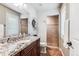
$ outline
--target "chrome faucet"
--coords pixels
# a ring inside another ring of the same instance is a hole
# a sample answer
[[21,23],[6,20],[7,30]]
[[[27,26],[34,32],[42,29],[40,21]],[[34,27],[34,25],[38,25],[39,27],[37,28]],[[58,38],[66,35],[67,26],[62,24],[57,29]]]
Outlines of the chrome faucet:
[[9,39],[8,37],[7,42],[9,42],[10,38]]

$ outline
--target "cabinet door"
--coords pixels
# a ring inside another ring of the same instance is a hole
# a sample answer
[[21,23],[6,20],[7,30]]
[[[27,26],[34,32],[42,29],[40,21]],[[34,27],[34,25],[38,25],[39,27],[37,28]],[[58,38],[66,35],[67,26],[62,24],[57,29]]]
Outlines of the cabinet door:
[[32,48],[30,44],[29,46],[22,50],[21,52],[21,56],[31,56],[31,50]]
[[20,56],[20,52],[15,55],[16,56]]
[[[21,56],[31,56],[32,54],[31,50],[28,51],[28,52],[24,50],[22,51],[21,52]],[[27,53],[26,54],[26,52],[27,52]]]
[[40,56],[40,40],[39,38],[36,42],[36,46],[37,56]]
[[37,56],[37,52],[36,45],[34,45],[31,50],[32,56]]
[[24,55],[26,56],[32,56],[32,51],[31,50],[26,54]]

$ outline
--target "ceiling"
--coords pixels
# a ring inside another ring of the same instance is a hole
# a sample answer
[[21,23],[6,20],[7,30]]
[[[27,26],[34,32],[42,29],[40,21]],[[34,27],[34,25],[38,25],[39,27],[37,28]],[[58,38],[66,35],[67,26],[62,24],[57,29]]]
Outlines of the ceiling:
[[37,11],[43,11],[54,10],[58,9],[58,8],[60,4],[58,3],[30,3],[30,5],[34,7]]
[[[3,3],[3,5],[7,6],[8,7],[16,11],[20,12],[20,13],[25,13],[25,12],[29,11],[27,10],[29,5],[31,6],[38,12],[40,12],[40,11],[50,11],[50,10],[57,10],[60,4],[59,3],[22,3],[22,4],[16,4],[16,3]],[[17,7],[17,6],[19,6]],[[18,7],[20,7],[18,8]],[[14,4],[15,4],[15,5]]]

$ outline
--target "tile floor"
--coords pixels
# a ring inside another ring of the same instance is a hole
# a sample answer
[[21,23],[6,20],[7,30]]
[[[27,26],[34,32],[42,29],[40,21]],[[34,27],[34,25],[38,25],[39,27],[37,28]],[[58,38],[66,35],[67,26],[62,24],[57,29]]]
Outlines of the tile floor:
[[47,53],[42,53],[41,56],[63,56],[60,50],[56,48],[47,48]]

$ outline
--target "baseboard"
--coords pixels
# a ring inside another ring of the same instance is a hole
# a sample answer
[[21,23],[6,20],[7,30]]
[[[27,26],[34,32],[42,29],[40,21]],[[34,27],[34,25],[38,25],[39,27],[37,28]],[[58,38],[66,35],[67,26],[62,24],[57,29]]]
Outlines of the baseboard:
[[58,50],[58,47],[54,46],[49,46],[47,45],[48,48],[57,48]]

